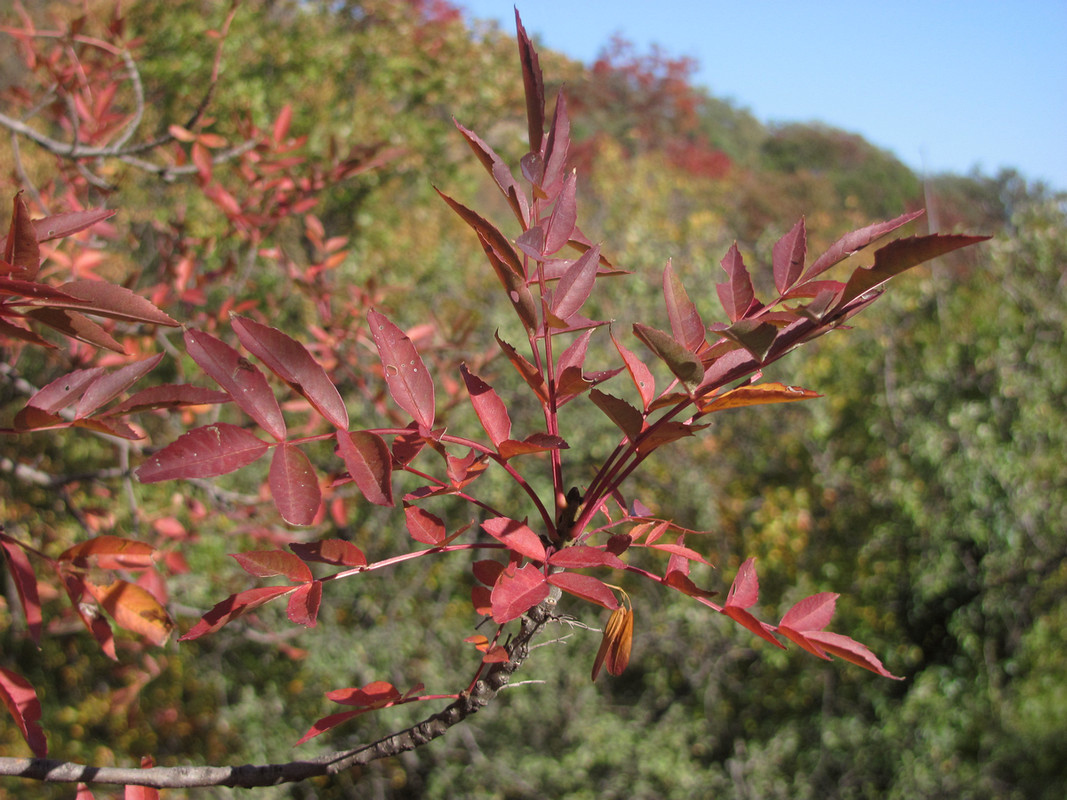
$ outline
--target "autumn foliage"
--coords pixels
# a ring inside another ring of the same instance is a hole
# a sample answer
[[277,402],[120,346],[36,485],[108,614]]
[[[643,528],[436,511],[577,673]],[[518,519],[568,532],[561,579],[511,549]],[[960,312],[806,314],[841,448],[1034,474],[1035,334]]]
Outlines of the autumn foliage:
[[[193,241],[172,250],[169,275],[146,296],[97,276],[67,279],[42,273],[43,244],[104,225],[118,210],[79,209],[32,219],[24,194],[15,194],[0,270],[0,332],[7,355],[68,341],[135,357],[93,363],[92,350],[78,350],[80,364],[34,392],[6,432],[41,435],[66,427],[143,443],[161,419],[178,420],[188,429],[168,441],[154,433],[132,469],[140,483],[207,481],[245,469],[288,526],[320,525],[339,492],[353,488],[365,503],[394,510],[392,537],[406,537],[407,552],[381,557],[335,535],[232,554],[250,582],[187,625],[169,610],[166,577],[184,569],[179,557],[150,543],[105,532],[54,555],[0,532],[0,544],[32,639],[46,635],[39,583],[53,582],[103,651],[115,659],[114,626],[158,647],[178,628],[180,642],[206,637],[269,603],[282,604],[292,625],[316,627],[323,596],[335,585],[416,560],[474,553],[470,621],[471,682],[441,694],[380,679],[359,687],[323,687],[340,710],[312,723],[297,745],[365,713],[416,702],[466,703],[478,683],[511,676],[540,627],[512,628],[552,614],[562,593],[593,607],[576,615],[607,617],[591,674],[624,672],[642,617],[620,586],[642,580],[717,612],[778,649],[792,643],[822,660],[837,657],[884,677],[895,677],[869,648],[830,627],[839,595],[823,591],[796,602],[775,623],[758,617],[759,581],[752,557],[718,587],[696,585],[690,568],[710,563],[699,532],[641,503],[641,467],[654,452],[703,433],[719,414],[741,407],[804,401],[820,396],[813,390],[762,379],[764,367],[842,325],[876,301],[888,281],[915,266],[980,241],[983,237],[936,234],[895,239],[854,260],[919,217],[913,212],[851,231],[811,258],[804,218],[774,244],[768,270],[774,291],[759,297],[742,251],[731,246],[712,276],[722,310],[697,307],[669,259],[659,277],[664,316],[622,330],[595,315],[589,300],[634,277],[612,260],[611,251],[579,226],[579,174],[572,167],[571,111],[562,91],[549,106],[537,53],[517,17],[519,60],[526,101],[528,154],[510,165],[484,140],[458,121],[455,130],[499,191],[512,218],[498,225],[441,186],[438,192],[484,256],[488,281],[513,308],[515,328],[495,334],[497,360],[515,370],[524,399],[490,384],[485,366],[427,350],[428,330],[394,323],[371,287],[352,290],[348,319],[333,317],[313,331],[282,331],[262,309],[225,307],[182,318],[212,287],[189,269]],[[124,52],[104,50],[93,77],[104,81],[84,115],[77,148],[115,148],[112,156],[142,159],[155,152],[160,174],[187,174],[226,219],[233,237],[255,252],[277,227],[299,218],[315,264],[302,272],[279,254],[310,301],[321,308],[345,241],[327,237],[312,209],[323,186],[384,164],[398,153],[380,144],[354,149],[323,165],[302,161],[300,138],[289,137],[292,110],[287,106],[268,131],[249,126],[241,143],[205,131],[203,110],[136,155],[123,149],[128,112],[112,108]],[[47,753],[35,688],[13,670],[0,667],[0,695],[35,757]],[[587,475],[568,446],[586,413],[603,415],[617,430],[614,445]],[[668,144],[678,162],[720,174],[728,164],[681,138]],[[507,508],[481,492],[479,481],[491,471],[504,475],[524,501]],[[168,359],[185,355],[202,381],[145,383]],[[425,505],[445,495],[467,504],[469,522],[452,528]],[[182,352],[149,354],[152,326],[180,327]],[[469,405],[482,430],[453,430],[447,417],[459,402]],[[683,76],[666,74],[672,112],[687,118]],[[353,385],[378,418],[355,417],[347,391]],[[147,770],[145,784],[173,785]],[[233,263],[215,281],[240,275]],[[22,31],[24,42],[36,46],[35,31]]]

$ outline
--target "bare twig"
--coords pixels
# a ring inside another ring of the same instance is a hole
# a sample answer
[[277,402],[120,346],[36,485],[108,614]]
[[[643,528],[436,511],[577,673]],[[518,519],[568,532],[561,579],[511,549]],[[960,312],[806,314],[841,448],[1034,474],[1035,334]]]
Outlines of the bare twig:
[[520,631],[508,646],[509,660],[492,665],[469,693],[465,693],[441,711],[406,729],[354,749],[329,753],[312,759],[262,765],[153,767],[145,768],[97,767],[50,759],[0,758],[0,775],[18,777],[45,782],[151,786],[158,788],[181,788],[219,786],[248,788],[296,782],[319,776],[332,775],[385,758],[396,756],[429,743],[488,704],[510,681],[511,677],[529,655],[531,642],[552,618],[553,603],[547,601],[529,611],[523,618]]

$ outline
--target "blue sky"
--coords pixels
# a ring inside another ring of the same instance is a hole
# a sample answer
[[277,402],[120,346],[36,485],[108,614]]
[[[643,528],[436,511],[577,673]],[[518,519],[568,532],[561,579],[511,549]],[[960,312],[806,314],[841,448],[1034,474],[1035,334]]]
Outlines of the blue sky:
[[[890,151],[919,172],[969,172],[974,166],[989,175],[1004,167],[1014,167],[1030,179],[1043,180],[1055,189],[1067,190],[1067,0],[965,1],[905,0],[884,3],[759,0],[517,0],[526,30],[545,46],[589,63],[616,32],[634,43],[642,54],[656,43],[672,56],[691,56],[700,63],[695,82],[749,110],[762,122],[820,121],[851,131]],[[514,31],[512,0],[456,0],[473,17],[499,20],[505,31]]]

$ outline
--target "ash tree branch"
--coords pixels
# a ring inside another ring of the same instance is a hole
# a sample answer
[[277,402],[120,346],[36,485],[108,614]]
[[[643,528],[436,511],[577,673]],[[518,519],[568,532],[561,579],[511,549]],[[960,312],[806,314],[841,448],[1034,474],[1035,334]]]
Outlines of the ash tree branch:
[[520,631],[507,647],[510,659],[491,666],[473,688],[439,712],[410,727],[360,747],[326,754],[312,759],[260,765],[222,766],[194,766],[135,768],[98,767],[50,759],[0,758],[0,775],[46,782],[127,785],[139,785],[160,788],[184,788],[214,786],[250,788],[296,782],[319,776],[333,775],[384,758],[392,757],[428,744],[487,705],[510,680],[529,655],[531,642],[544,628],[553,617],[555,601],[551,598],[529,611],[522,619]]

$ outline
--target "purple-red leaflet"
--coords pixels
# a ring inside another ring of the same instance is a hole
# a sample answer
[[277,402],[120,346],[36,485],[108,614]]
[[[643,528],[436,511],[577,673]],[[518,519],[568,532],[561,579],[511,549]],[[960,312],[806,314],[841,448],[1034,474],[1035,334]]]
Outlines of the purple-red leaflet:
[[287,607],[287,616],[293,623],[302,625],[306,627],[315,627],[322,596],[322,581],[314,580],[299,586],[290,597]]
[[379,435],[366,431],[338,431],[336,436],[339,453],[351,477],[367,500],[377,505],[391,507],[393,503],[391,484],[392,459],[388,447]]
[[590,295],[595,281],[600,252],[599,245],[595,245],[576,260],[573,265],[566,270],[560,279],[552,298],[551,309],[552,313],[561,320],[566,321],[578,312]]
[[638,391],[645,409],[651,404],[655,396],[655,383],[653,375],[646,365],[632,352],[620,343],[612,331],[610,335]]
[[187,352],[204,371],[232,396],[236,404],[252,418],[277,441],[284,441],[286,437],[286,427],[279,405],[262,372],[233,348],[209,334],[189,329],[184,334]]
[[405,513],[406,525],[409,533],[416,541],[434,546],[442,544],[447,537],[447,531],[441,519],[419,507],[409,505],[405,507]]
[[576,198],[576,173],[572,170],[564,179],[562,188],[551,215],[545,232],[544,251],[545,255],[551,255],[557,252],[567,245],[573,233],[577,219]]
[[97,223],[115,215],[118,211],[105,209],[97,209],[60,213],[33,221],[34,231],[38,242],[65,237],[85,229]]
[[347,429],[349,424],[348,413],[340,394],[322,367],[302,344],[278,330],[250,319],[233,315],[231,319],[231,325],[245,348],[306,399],[329,422],[339,429]]
[[641,412],[622,399],[602,392],[596,389],[592,389],[590,395],[592,402],[599,408],[615,423],[631,442],[636,442],[637,438],[641,433],[644,421]]
[[40,267],[40,254],[37,236],[29,216],[29,212],[19,190],[13,198],[13,207],[9,233],[4,242],[3,260],[15,268],[11,273],[15,277],[34,280]]
[[826,631],[813,631],[806,634],[807,638],[828,652],[850,662],[883,676],[897,680],[902,680],[902,676],[897,676],[889,672],[878,658],[865,646],[847,636]]
[[41,716],[41,707],[33,686],[21,675],[0,667],[0,698],[17,724],[24,738],[36,757],[43,758],[47,755],[47,747],[44,733],[39,724]]
[[118,405],[112,407],[106,412],[107,416],[158,409],[229,402],[231,398],[228,393],[187,384],[176,384],[151,387],[136,392]]
[[805,283],[856,252],[864,248],[877,239],[923,215],[924,210],[904,214],[887,222],[875,223],[845,234],[813,262],[802,278]]
[[515,552],[534,560],[543,562],[546,557],[546,552],[539,536],[525,524],[506,517],[496,517],[482,523],[482,528],[489,534]]
[[492,590],[491,597],[492,619],[499,624],[503,624],[517,618],[546,598],[549,593],[549,587],[541,570],[532,564],[528,564],[520,569],[508,568],[501,574]]
[[77,418],[86,417],[108,402],[109,402],[150,371],[162,360],[164,354],[160,353],[156,356],[129,364],[109,373],[99,376],[86,390],[76,405],[75,414]]
[[663,274],[663,291],[673,337],[690,351],[699,352],[706,339],[705,326],[695,306],[690,299],[680,279],[672,268],[672,263],[668,259]]
[[548,583],[581,598],[613,610],[619,606],[618,601],[611,589],[602,581],[592,576],[570,572],[557,572],[549,575],[547,579]]
[[721,261],[721,265],[728,277],[727,281],[716,285],[717,292],[727,316],[732,322],[742,319],[756,301],[752,281],[735,242]]
[[310,569],[304,561],[296,555],[280,550],[254,551],[230,554],[246,572],[257,577],[285,576],[295,583],[300,583],[312,580],[313,576]]
[[802,217],[788,233],[782,236],[774,246],[772,252],[773,275],[776,289],[782,296],[796,283],[803,271],[806,254],[806,232],[804,219]]
[[329,564],[339,566],[366,566],[368,562],[362,551],[352,543],[341,539],[327,539],[322,541],[307,543],[293,542],[287,546],[299,557],[305,561]]
[[321,500],[321,493],[317,477],[309,459],[298,447],[286,443],[275,448],[269,472],[269,484],[271,488],[272,498],[283,519],[291,525],[309,525],[313,522],[318,511]]
[[229,622],[277,597],[293,592],[299,586],[284,586],[261,587],[248,590],[232,595],[219,603],[206,613],[198,623],[178,640],[180,641],[193,640],[218,630]]
[[554,551],[548,558],[548,563],[554,567],[569,568],[589,568],[602,566],[617,569],[623,569],[626,565],[617,555],[605,549],[584,545],[571,545],[560,550]]
[[370,310],[367,314],[372,336],[379,353],[388,389],[394,401],[411,416],[424,429],[431,430],[435,417],[435,404],[434,385],[419,354],[409,338],[395,325],[377,311]]
[[34,394],[26,404],[54,415],[77,400],[105,371],[101,366],[80,370],[75,370],[55,379]]
[[472,566],[472,571],[475,578],[485,585],[490,587],[494,586],[500,575],[505,570],[505,565],[497,561],[491,560],[482,560],[474,562]]
[[633,323],[633,330],[636,336],[650,348],[668,367],[672,373],[688,388],[695,388],[704,377],[705,371],[700,358],[692,351],[688,349],[669,334],[641,323]]
[[511,421],[504,403],[492,387],[476,375],[470,372],[464,363],[461,367],[461,373],[467,388],[472,404],[481,423],[492,443],[497,448],[511,436]]
[[537,54],[522,24],[517,7],[515,13],[518,45],[523,76],[527,114],[530,150],[534,153],[540,153],[544,134],[545,106],[545,98],[543,78]]
[[214,477],[232,472],[255,461],[265,453],[269,445],[251,433],[237,426],[227,423],[218,423],[198,428],[183,435],[144,462],[136,471],[138,479],[145,484],[168,480]]
[[35,574],[26,553],[17,541],[0,531],[0,546],[3,550],[22,606],[30,634],[35,643],[40,644],[43,619]]
[[[79,280],[60,285],[59,289],[74,298],[78,302],[70,304],[70,308],[83,312],[129,322],[141,322],[179,328],[179,323],[160,310],[148,300],[124,287],[96,280]],[[58,308],[66,305],[62,300],[48,303]]]

